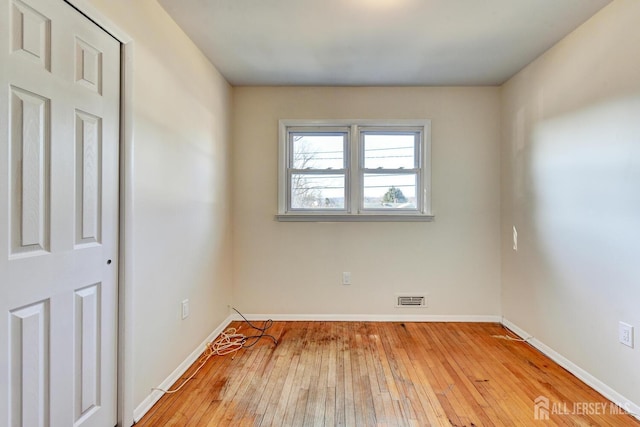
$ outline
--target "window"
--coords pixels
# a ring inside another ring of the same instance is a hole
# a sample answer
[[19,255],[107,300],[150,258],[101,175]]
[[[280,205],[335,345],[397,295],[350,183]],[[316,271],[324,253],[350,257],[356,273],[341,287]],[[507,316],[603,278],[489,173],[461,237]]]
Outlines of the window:
[[432,220],[430,209],[430,124],[429,120],[384,122],[374,121],[314,121],[280,120],[279,185],[279,211],[277,217],[280,221],[424,221]]

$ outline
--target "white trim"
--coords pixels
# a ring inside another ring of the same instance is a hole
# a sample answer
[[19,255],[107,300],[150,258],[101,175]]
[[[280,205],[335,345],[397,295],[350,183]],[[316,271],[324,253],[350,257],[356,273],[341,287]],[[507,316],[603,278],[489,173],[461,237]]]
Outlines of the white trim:
[[121,78],[121,115],[120,200],[120,264],[118,293],[119,297],[118,376],[118,415],[119,425],[126,426],[133,424],[134,400],[134,384],[133,380],[134,360],[134,336],[133,327],[135,314],[133,288],[131,279],[134,275],[134,261],[135,247],[133,223],[135,216],[134,181],[134,154],[133,89],[134,43],[130,42],[122,45],[121,65],[122,69]]
[[423,127],[426,123],[430,123],[430,119],[346,119],[282,119],[278,121],[286,127],[306,126],[325,127],[339,127],[357,125],[357,126],[372,127],[405,126]]
[[528,333],[512,322],[503,317],[501,323],[521,338],[525,339],[529,338],[527,342],[589,386],[620,407],[624,409],[636,418],[640,420],[640,406],[634,403],[585,370]]
[[422,201],[421,206],[423,214],[428,215],[433,215],[432,206],[432,172],[433,166],[431,162],[432,160],[432,138],[431,119],[424,126],[421,160],[422,164],[421,166],[422,174]]
[[[503,317],[496,315],[388,315],[354,314],[244,314],[249,321],[259,321],[269,319],[276,321],[358,321],[381,322],[477,322],[500,323],[522,338],[527,338],[532,336],[516,325]],[[640,407],[558,353],[535,338],[531,338],[527,341],[537,349],[608,399],[626,410],[640,420]],[[241,316],[235,313],[227,317],[186,359],[161,383],[159,387],[166,389],[176,382],[182,375],[200,356],[208,343],[212,341],[233,321],[239,321],[243,320]],[[134,419],[137,423],[153,406],[162,397],[163,393],[155,389],[134,411]]]
[[115,24],[100,11],[100,9],[90,3],[86,0],[63,0],[71,5],[81,13],[91,20],[105,31],[118,40],[120,43],[125,44],[132,42],[133,40],[128,34]]
[[392,215],[388,214],[334,214],[330,213],[320,214],[280,214],[275,216],[276,220],[282,222],[434,222],[435,216],[431,215],[395,213]]
[[[229,316],[180,364],[158,387],[164,389],[168,389],[186,372],[189,367],[195,363],[202,354],[208,343],[212,341],[234,320],[233,316]],[[135,409],[133,415],[134,421],[137,423],[155,404],[162,397],[164,393],[158,390],[153,390]]]
[[360,137],[360,124],[352,124],[350,127],[349,139],[348,143],[349,167],[348,173],[350,178],[349,185],[347,192],[349,212],[349,216],[355,216],[352,214],[359,214],[360,208],[360,202],[362,195],[362,186],[361,175],[359,172],[359,166],[361,162]]
[[287,209],[287,182],[286,171],[288,163],[287,155],[288,155],[287,147],[288,143],[287,139],[287,126],[289,126],[289,121],[279,120],[279,126],[278,145],[279,149],[278,154],[278,214],[284,214]]
[[[263,321],[269,319],[276,321],[356,321],[379,322],[477,322],[500,323],[502,318],[497,315],[439,315],[401,314],[384,315],[368,314],[243,314],[247,319],[253,321]],[[232,316],[233,320],[242,320],[241,316],[234,313]]]
[[[274,219],[284,222],[322,222],[325,215],[331,218],[327,221],[343,222],[348,221],[432,221],[431,198],[431,119],[380,120],[366,119],[309,120],[301,119],[280,119],[278,125],[278,212]],[[344,172],[345,182],[344,209],[319,210],[301,209],[290,209],[289,179],[290,167],[290,142],[288,134],[290,130],[302,130],[306,128],[312,131],[332,130],[336,128],[349,128],[348,145],[345,151],[345,162],[348,167]],[[372,131],[404,131],[418,132],[420,138],[415,150],[419,157],[416,162],[417,166],[417,180],[416,209],[365,209],[363,205],[363,176],[364,172],[362,132]],[[364,219],[350,219],[350,217],[364,217]]]
[[[376,315],[358,314],[354,315],[346,314],[337,315],[329,314],[316,314],[312,315],[294,314],[282,314],[278,315],[262,314],[244,314],[249,321],[259,321],[269,319],[276,321],[355,321],[388,322],[400,321],[409,322],[481,322],[500,323],[501,317],[494,315]],[[213,341],[233,321],[243,321],[242,317],[234,312],[226,318],[167,378],[157,387],[167,389],[171,387],[193,363],[197,361],[209,342]],[[158,390],[154,390],[134,409],[133,418],[136,423],[153,407],[164,394]]]

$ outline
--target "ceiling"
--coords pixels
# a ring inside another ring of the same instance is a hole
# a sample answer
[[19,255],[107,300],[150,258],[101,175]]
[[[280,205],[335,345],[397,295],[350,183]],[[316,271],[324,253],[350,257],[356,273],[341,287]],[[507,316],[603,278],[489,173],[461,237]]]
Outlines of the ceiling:
[[157,0],[232,85],[436,85],[499,85],[505,81],[593,15],[612,0]]

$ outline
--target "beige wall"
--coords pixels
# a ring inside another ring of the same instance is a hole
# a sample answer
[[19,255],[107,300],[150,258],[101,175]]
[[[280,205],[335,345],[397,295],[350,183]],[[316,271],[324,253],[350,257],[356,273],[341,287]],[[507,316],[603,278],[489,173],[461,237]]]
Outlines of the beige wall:
[[[133,129],[132,232],[126,243],[132,274],[126,282],[133,294],[132,355],[133,406],[140,404],[228,314],[228,302],[245,312],[291,315],[475,315],[504,316],[638,404],[640,400],[639,352],[617,344],[617,321],[624,320],[639,328],[639,248],[640,116],[639,1],[617,0],[501,88],[231,88],[154,0],[87,0],[133,39]],[[277,122],[281,118],[298,119],[432,119],[433,223],[279,223],[273,219],[277,211]],[[423,292],[429,295],[428,309],[394,309],[395,292]],[[180,300],[191,299],[191,318],[180,321]],[[519,229],[519,252],[511,251],[511,225]],[[341,271],[351,271],[353,285],[341,286]]]
[[[127,236],[125,244],[132,274],[125,283],[133,295],[133,318],[126,324],[132,328],[133,349],[126,349],[134,356],[128,381],[133,381],[133,407],[138,406],[151,392],[151,387],[158,386],[227,317],[231,294],[230,247],[229,121],[231,88],[216,70],[154,0],[91,0],[91,4],[133,39],[133,150],[133,201],[132,234]],[[181,300],[190,299],[192,316],[183,321],[180,314]]]
[[[636,404],[640,404],[640,295],[640,74],[640,2],[635,0],[616,0],[504,85],[502,97],[503,144],[502,151],[502,209],[503,277],[502,306],[505,317]],[[618,321],[630,323],[636,327],[636,346],[633,350],[618,343]],[[511,225],[518,227],[519,251],[511,250]]]
[[[238,87],[233,90],[233,273],[234,277],[233,300],[237,308],[247,313],[329,315],[500,315],[499,169],[499,88],[362,88]],[[433,223],[281,223],[274,220],[277,209],[278,119],[424,119],[432,119],[433,211],[436,218]],[[429,307],[425,309],[398,309],[393,306],[395,292],[428,292]],[[352,286],[341,285],[342,271],[352,272]]]

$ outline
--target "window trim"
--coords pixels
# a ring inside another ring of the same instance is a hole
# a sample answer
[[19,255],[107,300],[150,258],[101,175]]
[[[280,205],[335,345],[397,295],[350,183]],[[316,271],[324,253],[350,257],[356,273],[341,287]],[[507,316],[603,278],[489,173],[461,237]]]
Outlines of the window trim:
[[[336,222],[359,221],[434,221],[431,209],[431,119],[411,120],[315,120],[281,119],[279,123],[278,182],[278,212],[276,220],[286,222]],[[310,132],[333,131],[348,128],[345,154],[345,208],[338,210],[289,209],[290,188],[288,183],[290,154],[291,149],[289,135],[289,131]],[[416,144],[416,150],[419,154],[416,159],[418,173],[417,180],[421,190],[416,196],[418,208],[407,210],[366,209],[360,204],[363,199],[364,161],[364,132],[373,132],[396,131],[421,132],[420,144]]]

